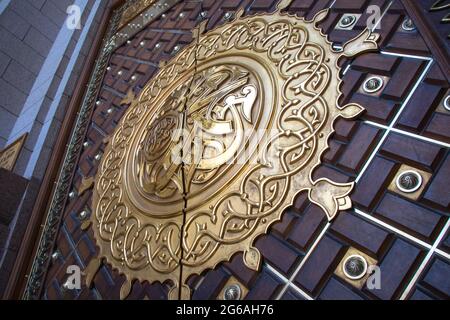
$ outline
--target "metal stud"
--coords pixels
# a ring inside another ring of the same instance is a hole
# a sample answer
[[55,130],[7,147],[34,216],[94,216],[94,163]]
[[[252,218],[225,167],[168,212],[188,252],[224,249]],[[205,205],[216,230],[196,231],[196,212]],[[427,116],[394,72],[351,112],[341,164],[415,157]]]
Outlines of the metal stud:
[[406,31],[412,31],[416,29],[415,25],[411,19],[410,18],[406,18],[403,22],[402,25],[402,29]]
[[352,255],[348,257],[347,257],[344,262],[342,266],[342,270],[345,276],[350,279],[353,280],[357,280],[362,278],[367,272],[368,265],[366,259],[360,255]]
[[127,44],[131,44],[131,40],[127,40],[126,44],[127,42]]
[[382,87],[384,83],[383,79],[381,77],[377,77],[375,76],[367,79],[364,83],[363,88],[365,92],[369,93],[373,93],[379,91]]
[[356,22],[356,16],[354,15],[344,15],[339,22],[339,27],[342,28],[348,28],[355,24]]
[[84,220],[88,217],[89,213],[85,210],[83,210],[83,211],[79,213],[79,219],[83,221]]
[[113,110],[113,108],[109,108],[107,111],[107,114],[112,114]]
[[145,41],[141,41],[140,44],[141,47],[145,46]]
[[223,298],[225,299],[223,300],[240,300],[241,298],[242,291],[239,285],[237,284],[232,284],[225,289]]
[[411,193],[416,191],[421,187],[422,183],[423,180],[421,175],[416,171],[412,170],[407,170],[398,175],[396,182],[396,185],[399,190],[406,193]]
[[450,111],[450,95],[448,95],[444,100],[444,101],[443,105],[446,110],[449,111]]
[[101,103],[101,101],[99,99],[97,102],[96,100],[96,104],[98,107]]
[[134,74],[131,78],[132,81],[136,81],[137,80],[137,76],[135,75]]
[[203,11],[200,13],[200,17],[203,19],[205,19],[207,17],[208,13],[207,11]]
[[161,16],[163,19],[166,18],[167,15],[166,14],[162,14]]
[[95,155],[94,159],[97,161],[99,161],[101,159],[102,155],[101,153],[97,153],[99,154]]
[[59,251],[55,251],[52,255],[51,258],[53,262],[57,261],[59,258],[61,256]]
[[123,72],[121,69],[117,74],[120,76],[124,73]]
[[226,20],[230,20],[232,18],[233,14],[230,12],[226,12],[224,15],[223,19]]
[[182,11],[179,15],[180,20],[181,19],[185,17],[185,15]]
[[176,45],[173,50],[174,53],[176,53],[180,50],[180,46],[178,45]]
[[160,42],[159,44],[158,42],[155,46],[156,49],[159,49],[161,46]]
[[109,71],[111,71],[111,67],[109,65],[106,70]]
[[87,141],[86,140],[83,144],[84,149],[85,148],[88,148],[90,145],[91,144]]

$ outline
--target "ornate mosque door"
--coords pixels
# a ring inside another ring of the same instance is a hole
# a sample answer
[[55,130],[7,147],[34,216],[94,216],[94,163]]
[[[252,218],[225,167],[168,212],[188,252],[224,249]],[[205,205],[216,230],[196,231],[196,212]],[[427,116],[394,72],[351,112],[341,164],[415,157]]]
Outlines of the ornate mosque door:
[[[70,137],[37,249],[23,297],[33,299],[445,299],[449,297],[450,256],[448,235],[450,156],[448,37],[441,20],[449,11],[440,1],[360,0],[298,0],[134,1],[119,4],[113,11]],[[71,271],[82,270],[81,285],[72,284]]]

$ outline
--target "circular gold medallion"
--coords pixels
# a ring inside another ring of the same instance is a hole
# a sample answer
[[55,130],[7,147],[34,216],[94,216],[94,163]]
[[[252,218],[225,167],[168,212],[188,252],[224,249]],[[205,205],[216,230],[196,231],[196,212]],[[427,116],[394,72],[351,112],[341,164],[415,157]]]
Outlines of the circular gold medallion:
[[241,17],[241,10],[234,21],[204,34],[198,34],[195,42],[182,50],[143,89],[137,98],[130,93],[124,103],[130,105],[107,145],[96,179],[93,201],[92,221],[100,255],[128,278],[152,282],[170,280],[175,284],[170,297],[177,297],[179,287],[183,296],[188,296],[189,290],[185,284],[188,278],[231,258],[236,252],[244,252],[244,264],[255,270],[259,268],[261,256],[253,244],[257,237],[267,232],[271,224],[280,219],[284,210],[299,192],[306,191],[311,201],[319,205],[330,219],[352,205],[348,196],[353,183],[339,184],[326,179],[312,180],[312,171],[318,165],[337,117],[353,118],[364,109],[356,104],[338,105],[341,81],[338,60],[342,55],[351,56],[377,48],[376,37],[367,30],[345,45],[342,52],[336,52],[316,25],[325,18],[327,11],[319,12],[312,21],[281,13]]

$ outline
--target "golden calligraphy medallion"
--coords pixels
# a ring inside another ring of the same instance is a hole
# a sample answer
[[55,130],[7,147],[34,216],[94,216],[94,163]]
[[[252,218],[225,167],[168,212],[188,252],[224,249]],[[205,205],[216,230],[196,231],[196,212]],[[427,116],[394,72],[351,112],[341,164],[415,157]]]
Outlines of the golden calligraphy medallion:
[[[243,252],[244,262],[250,269],[259,269],[261,259],[259,251],[253,245],[255,239],[265,233],[272,224],[280,219],[284,210],[299,192],[306,191],[311,201],[320,206],[331,221],[339,210],[351,208],[350,194],[354,183],[336,183],[327,179],[312,180],[312,171],[318,166],[337,117],[354,118],[364,109],[357,104],[339,105],[341,79],[338,61],[342,55],[349,57],[377,48],[376,36],[368,30],[344,45],[343,51],[335,51],[316,25],[327,16],[327,11],[320,11],[312,21],[279,12],[289,1],[282,1],[276,13],[243,17],[240,10],[233,22],[204,34],[197,33],[196,43],[189,45],[162,68],[136,98],[130,93],[123,103],[130,105],[107,145],[97,176],[94,190],[92,223],[95,237],[100,250],[99,258],[103,258],[128,279],[122,293],[123,298],[130,289],[132,280],[155,282],[173,282],[170,298],[188,298],[191,292],[185,283],[189,277],[214,267],[239,252]],[[92,274],[99,265],[98,259],[89,268]]]

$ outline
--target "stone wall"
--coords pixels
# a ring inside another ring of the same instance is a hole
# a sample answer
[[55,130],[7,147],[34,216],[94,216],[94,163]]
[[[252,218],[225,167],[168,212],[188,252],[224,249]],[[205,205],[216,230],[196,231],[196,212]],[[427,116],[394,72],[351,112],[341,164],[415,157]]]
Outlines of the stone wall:
[[[28,181],[27,185],[16,193],[18,205],[15,212],[0,210],[0,216],[5,215],[8,219],[0,219],[0,274],[7,275],[12,267],[42,180],[50,158],[70,100],[103,15],[109,1],[91,0],[0,0],[0,150],[28,132],[28,136],[12,173],[2,174],[0,184],[11,185],[15,179]],[[80,9],[80,28],[69,28],[67,22],[68,17],[67,8],[75,3]],[[4,289],[8,276],[0,278],[0,294]],[[5,200],[6,194],[1,193],[0,202]]]

